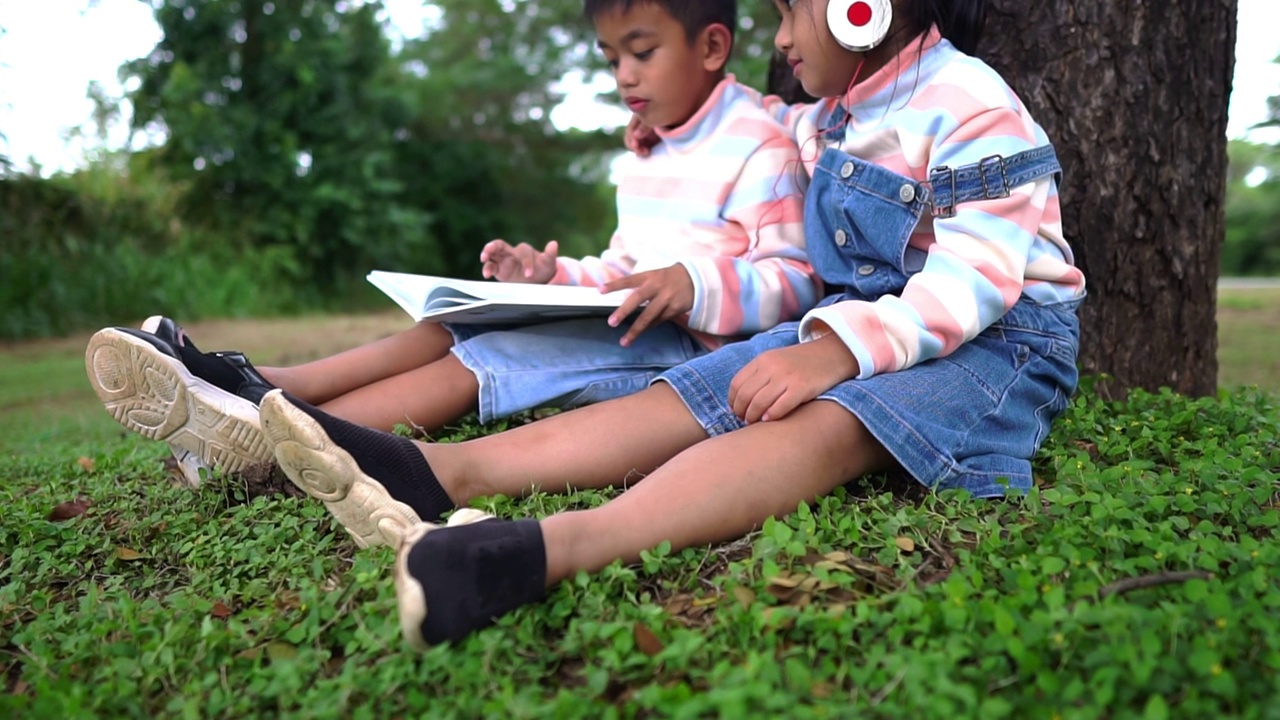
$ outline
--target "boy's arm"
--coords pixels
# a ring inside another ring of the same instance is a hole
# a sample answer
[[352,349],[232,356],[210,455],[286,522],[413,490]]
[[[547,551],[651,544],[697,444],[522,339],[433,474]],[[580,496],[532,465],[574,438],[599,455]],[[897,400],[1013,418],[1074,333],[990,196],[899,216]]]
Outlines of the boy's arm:
[[608,247],[599,257],[589,256],[579,259],[559,257],[556,262],[556,273],[548,284],[591,286],[596,287],[632,273],[635,265],[635,259],[623,249],[621,236],[616,230]]
[[[1007,197],[959,204],[953,217],[934,218],[935,241],[921,271],[910,277],[901,296],[886,295],[874,301],[846,301],[808,312],[799,331],[805,341],[835,332],[859,362],[859,379],[901,370],[930,359],[948,355],[1002,317],[1020,298],[1029,257],[1041,227],[1053,223],[1060,213],[1053,179],[1045,178],[1012,189]],[[1036,147],[1038,142],[1022,116],[1012,109],[995,109],[969,119],[946,138],[939,138],[931,151],[930,166],[962,167],[994,154],[1008,156]]]
[[785,128],[788,134],[795,142],[799,143],[803,140],[798,137],[800,124],[803,118],[815,109],[815,103],[804,103],[788,104],[778,95],[765,95],[751,87],[742,85],[743,91],[768,114]]
[[817,303],[822,284],[808,261],[804,243],[803,210],[807,178],[793,142],[780,133],[759,146],[747,160],[725,203],[723,219],[741,226],[749,238],[749,249],[740,256],[703,256],[680,260],[694,281],[695,297],[688,324],[691,329],[725,337],[764,331],[781,322],[797,319]]

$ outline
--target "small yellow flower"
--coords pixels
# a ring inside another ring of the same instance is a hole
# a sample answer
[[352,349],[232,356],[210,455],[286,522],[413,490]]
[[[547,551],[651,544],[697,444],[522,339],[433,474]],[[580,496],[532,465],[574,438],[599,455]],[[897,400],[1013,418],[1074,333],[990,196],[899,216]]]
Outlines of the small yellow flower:
[[1256,550],[1250,552],[1250,556],[1255,559],[1259,556],[1259,552]]
[[1219,618],[1216,622],[1217,627],[1220,629],[1226,629],[1228,622],[1225,618]]
[[1158,551],[1154,554],[1154,559],[1158,560],[1162,560],[1164,556],[1162,552]]
[[1194,493],[1194,489],[1192,487],[1188,487],[1184,489],[1185,494],[1190,495]]
[[1055,633],[1053,637],[1054,643],[1059,646],[1065,643],[1065,636],[1061,633]]
[[1223,673],[1223,669],[1221,665],[1216,663],[1210,667],[1211,675],[1218,676]]
[[1051,591],[1052,587],[1050,584],[1047,583],[1043,585],[1041,589],[1043,593],[1047,593]]

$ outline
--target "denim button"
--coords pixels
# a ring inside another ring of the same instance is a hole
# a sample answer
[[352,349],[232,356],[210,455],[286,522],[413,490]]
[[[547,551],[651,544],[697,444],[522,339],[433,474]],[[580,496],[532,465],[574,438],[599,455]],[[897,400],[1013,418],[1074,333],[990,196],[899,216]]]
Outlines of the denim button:
[[837,245],[838,246],[842,247],[846,245],[848,239],[847,234],[843,229],[838,229],[835,234],[834,240]]
[[854,170],[854,164],[850,161],[846,161],[842,166],[840,172],[842,178],[849,178],[853,174]]
[[915,199],[916,195],[915,188],[910,184],[905,184],[901,186],[899,194],[900,200],[905,203],[910,203]]
[[858,266],[857,271],[859,275],[864,276],[869,276],[875,272],[875,267],[869,264]]

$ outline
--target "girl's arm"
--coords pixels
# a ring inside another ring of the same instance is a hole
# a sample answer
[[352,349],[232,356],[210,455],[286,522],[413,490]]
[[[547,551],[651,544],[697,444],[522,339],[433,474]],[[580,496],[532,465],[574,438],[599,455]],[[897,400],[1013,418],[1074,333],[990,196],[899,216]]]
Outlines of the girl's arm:
[[[724,205],[723,219],[742,228],[750,241],[746,252],[736,256],[726,254],[692,257],[680,260],[694,282],[694,303],[689,315],[688,328],[724,337],[766,330],[781,322],[797,319],[816,304],[822,284],[807,259],[804,242],[803,211],[807,175],[799,163],[795,144],[780,132],[764,142],[747,160]],[[740,236],[727,241],[740,244]]]
[[[1008,197],[958,204],[955,216],[934,218],[935,244],[931,246],[923,269],[909,279],[901,296],[885,296],[873,301],[849,301],[814,310],[805,317],[800,330],[803,341],[835,332],[858,360],[859,378],[905,369],[923,361],[947,355],[999,319],[1020,298],[1029,255],[1042,226],[1061,224],[1055,182],[1049,177],[1012,189]],[[1038,145],[1034,127],[1025,116],[1007,107],[981,113],[935,143],[929,166],[962,167],[996,154],[1007,157]]]

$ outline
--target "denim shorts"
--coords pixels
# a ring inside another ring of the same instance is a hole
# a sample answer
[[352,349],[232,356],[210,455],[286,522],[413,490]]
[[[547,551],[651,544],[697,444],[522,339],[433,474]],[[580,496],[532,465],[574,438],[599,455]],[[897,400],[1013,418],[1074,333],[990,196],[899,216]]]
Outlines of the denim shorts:
[[[1049,307],[1022,300],[998,322],[948,356],[927,361],[898,372],[879,374],[863,380],[846,380],[816,398],[836,402],[858,418],[910,476],[929,488],[966,490],[978,498],[1025,492],[1032,486],[1031,459],[1049,432],[1051,421],[1064,411],[1077,383],[1076,349],[1078,345],[1077,300]],[[729,385],[739,370],[764,351],[798,344],[798,322],[780,325],[745,341],[735,343],[662,374],[657,380],[669,383],[709,435],[723,434],[745,426],[728,405]]]
[[630,325],[629,321],[611,328],[604,318],[589,318],[523,326],[443,324],[454,336],[453,354],[476,375],[479,385],[479,415],[482,423],[538,407],[571,408],[639,392],[665,370],[705,354],[706,350],[683,328],[670,322],[661,323],[640,334],[628,348],[618,344]]
[[[837,403],[856,416],[912,477],[931,489],[965,489],[978,498],[1024,492],[1032,486],[1031,459],[1048,434],[1051,421],[1065,409],[1078,381],[1076,358],[1080,335],[1076,311],[1080,298],[1045,303],[1024,295],[1002,316],[950,354],[892,372],[842,382],[816,398]],[[910,277],[922,269],[925,253],[908,245],[932,188],[829,147],[816,166],[806,197],[805,220],[806,242],[811,263],[834,293],[819,305],[847,300],[872,300],[886,294],[900,295]],[[657,379],[671,385],[706,431],[713,436],[744,427],[728,405],[729,386],[735,374],[762,352],[799,343],[798,324],[792,321],[666,372]],[[1036,151],[1019,164],[1015,182],[1025,182],[1060,171],[1052,153]]]

